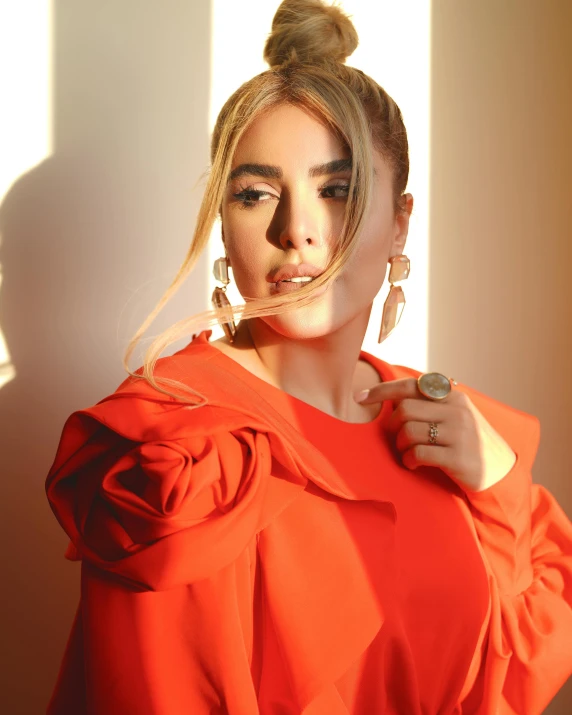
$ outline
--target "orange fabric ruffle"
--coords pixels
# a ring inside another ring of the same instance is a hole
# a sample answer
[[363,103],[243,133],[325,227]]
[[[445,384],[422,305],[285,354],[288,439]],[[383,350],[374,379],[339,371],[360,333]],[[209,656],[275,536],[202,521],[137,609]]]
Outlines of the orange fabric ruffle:
[[[194,410],[151,389],[144,381],[127,378],[111,396],[68,417],[46,485],[49,503],[70,540],[66,558],[82,561],[82,596],[47,715],[140,715],[297,713],[332,715],[349,713],[334,684],[369,647],[394,606],[382,596],[396,576],[394,544],[397,513],[392,501],[361,499],[324,456],[264,399],[257,399],[250,386],[226,372],[205,332],[183,350],[157,362],[156,374],[185,382],[209,398],[209,405]],[[572,670],[572,525],[548,491],[530,480],[539,437],[539,420],[460,385],[518,456],[508,477],[484,492],[460,496],[459,507],[482,555],[490,593],[490,604],[455,713],[534,715],[541,712]],[[407,367],[385,365],[395,379],[420,375]]]

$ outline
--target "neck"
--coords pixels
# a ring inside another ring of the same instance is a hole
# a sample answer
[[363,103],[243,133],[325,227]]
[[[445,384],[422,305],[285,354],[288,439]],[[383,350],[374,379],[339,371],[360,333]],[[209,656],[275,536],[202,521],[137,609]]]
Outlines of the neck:
[[274,330],[260,318],[255,318],[239,323],[234,343],[234,347],[252,350],[261,371],[267,381],[294,396],[341,420],[348,421],[368,421],[380,407],[375,405],[365,408],[354,401],[354,393],[373,386],[379,377],[371,366],[358,361],[371,309],[370,305],[366,311],[335,331],[316,338],[293,339],[284,336]]

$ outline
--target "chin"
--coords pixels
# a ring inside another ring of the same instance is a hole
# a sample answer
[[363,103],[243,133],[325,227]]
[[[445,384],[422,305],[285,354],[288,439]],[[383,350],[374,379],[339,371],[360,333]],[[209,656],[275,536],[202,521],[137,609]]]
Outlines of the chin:
[[347,321],[340,316],[336,320],[331,316],[325,315],[323,311],[315,311],[311,313],[309,309],[301,309],[288,315],[273,315],[260,318],[274,332],[290,340],[311,340],[325,337],[336,331]]
[[337,286],[338,290],[332,291],[310,305],[277,315],[264,316],[256,319],[262,321],[266,327],[285,339],[294,340],[315,340],[324,338],[335,333],[348,324],[356,321],[364,326],[364,333],[367,326],[374,296],[362,295],[357,289],[352,293]]

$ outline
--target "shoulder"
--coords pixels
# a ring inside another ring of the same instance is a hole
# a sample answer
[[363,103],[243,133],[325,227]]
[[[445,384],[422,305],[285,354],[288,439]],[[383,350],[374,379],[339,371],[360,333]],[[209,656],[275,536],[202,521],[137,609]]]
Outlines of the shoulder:
[[[136,585],[158,590],[198,580],[226,564],[237,549],[243,548],[254,532],[264,508],[273,459],[267,425],[223,400],[195,408],[157,391],[145,381],[129,377],[116,390],[93,406],[73,412],[65,422],[53,464],[46,478],[46,494],[54,514],[71,541],[68,558],[81,558]],[[214,385],[201,355],[193,351],[190,359],[163,358],[155,374],[180,379],[193,369],[187,383],[200,391],[207,389],[213,401],[224,391]],[[292,499],[305,484],[296,471],[290,477],[288,494],[281,492],[283,499]],[[221,519],[232,511],[235,527],[223,538],[220,532]],[[186,550],[203,554],[201,559],[174,558],[175,553]],[[171,568],[156,568],[171,561]]]

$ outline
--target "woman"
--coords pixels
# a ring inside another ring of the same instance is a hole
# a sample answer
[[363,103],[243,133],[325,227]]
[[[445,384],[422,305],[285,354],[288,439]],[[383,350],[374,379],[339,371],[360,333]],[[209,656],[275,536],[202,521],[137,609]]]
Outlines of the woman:
[[[572,525],[547,489],[530,481],[539,438],[539,420],[444,377],[386,363],[360,350],[372,306],[389,262],[391,290],[384,307],[380,341],[395,327],[404,295],[394,283],[408,276],[409,262],[404,252],[413,200],[406,192],[409,150],[399,107],[373,80],[343,63],[358,43],[355,29],[341,11],[316,0],[285,0],[276,14],[264,54],[271,68],[242,86],[223,107],[212,139],[212,169],[188,258],[163,300],[137,333],[125,357],[196,262],[219,213],[226,255],[215,262],[215,274],[226,286],[229,266],[246,305],[230,307],[221,287],[212,295],[216,310],[173,327],[150,347],[142,367],[100,403],[69,416],[46,484],[50,505],[71,540],[66,557],[82,561],[81,599],[48,713],[101,715],[209,713],[251,714],[540,714],[572,670]],[[210,342],[211,330],[203,330],[173,356],[157,359],[168,344],[218,319],[226,337]]]

